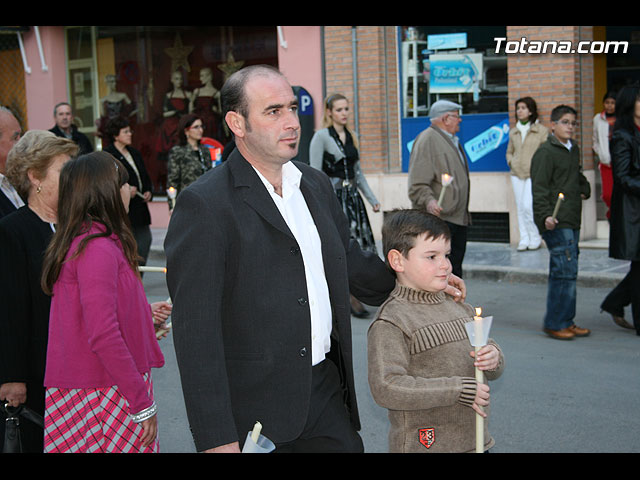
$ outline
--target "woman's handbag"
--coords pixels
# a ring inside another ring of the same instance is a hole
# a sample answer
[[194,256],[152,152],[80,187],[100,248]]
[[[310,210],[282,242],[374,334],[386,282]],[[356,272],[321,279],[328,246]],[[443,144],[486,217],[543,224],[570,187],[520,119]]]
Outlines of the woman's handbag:
[[20,418],[26,419],[36,424],[44,429],[44,418],[24,405],[16,407],[10,407],[8,403],[3,405],[3,410],[6,415],[5,426],[5,436],[4,440],[3,453],[22,453],[22,446],[20,434]]

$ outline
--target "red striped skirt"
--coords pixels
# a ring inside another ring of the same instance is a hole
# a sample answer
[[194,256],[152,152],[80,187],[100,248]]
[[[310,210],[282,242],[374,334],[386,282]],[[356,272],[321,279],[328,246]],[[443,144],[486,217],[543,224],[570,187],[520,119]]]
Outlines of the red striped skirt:
[[[143,431],[141,424],[134,423],[128,414],[128,403],[118,390],[116,385],[112,387],[81,389],[47,388],[45,395],[45,404],[44,453],[156,453],[160,450],[157,439],[148,447],[143,447],[139,439]],[[150,374],[144,375],[149,395],[153,400],[153,387]]]

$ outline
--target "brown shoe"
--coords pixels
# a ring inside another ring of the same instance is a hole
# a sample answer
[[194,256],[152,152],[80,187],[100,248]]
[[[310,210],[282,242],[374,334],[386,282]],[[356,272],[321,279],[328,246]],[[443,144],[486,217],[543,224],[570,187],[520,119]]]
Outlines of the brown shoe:
[[569,327],[568,326],[568,330],[572,331],[576,337],[584,337],[589,336],[591,332],[589,329],[583,328],[580,327],[574,324]]
[[566,328],[559,330],[553,330],[544,328],[543,330],[546,334],[555,339],[562,340],[569,340],[573,339],[576,335],[570,328]]

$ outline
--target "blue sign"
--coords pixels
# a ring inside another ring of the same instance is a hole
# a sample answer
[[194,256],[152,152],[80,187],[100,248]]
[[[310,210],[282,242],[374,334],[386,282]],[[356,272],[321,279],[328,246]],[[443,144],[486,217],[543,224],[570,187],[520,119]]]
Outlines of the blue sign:
[[298,99],[298,115],[309,115],[313,116],[314,112],[312,97],[307,90],[301,87],[297,87],[297,92],[296,92]]
[[462,33],[444,34],[428,35],[427,39],[428,45],[428,49],[432,50],[453,49],[461,49],[467,47],[467,32]]
[[493,125],[481,133],[470,140],[464,143],[464,148],[470,161],[474,163],[497,149],[502,145],[508,142],[509,134],[509,121],[506,119],[494,125]]
[[430,76],[429,93],[457,93],[472,92],[474,86],[479,80],[482,69],[482,55],[476,54],[462,54],[460,55],[431,55],[429,59],[430,63]]
[[[508,113],[492,113],[490,114],[477,114],[463,115],[460,130],[457,135],[464,147],[469,159],[469,172],[508,172],[509,168],[506,159],[506,152],[508,140]],[[430,120],[425,117],[411,117],[402,119],[402,171],[408,173],[411,149],[418,134],[430,126]],[[498,135],[497,128],[501,128],[504,135]]]

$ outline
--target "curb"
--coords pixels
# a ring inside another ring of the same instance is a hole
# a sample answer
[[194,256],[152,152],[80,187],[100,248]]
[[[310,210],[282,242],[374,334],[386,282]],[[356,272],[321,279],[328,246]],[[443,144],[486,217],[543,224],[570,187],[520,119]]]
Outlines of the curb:
[[[491,266],[463,265],[463,273],[465,279],[473,279],[502,282],[516,283],[520,282],[525,283],[541,283],[546,284],[548,281],[548,270],[521,269],[512,267]],[[578,272],[577,286],[587,288],[614,288],[626,276],[622,274],[600,273],[588,272]]]

